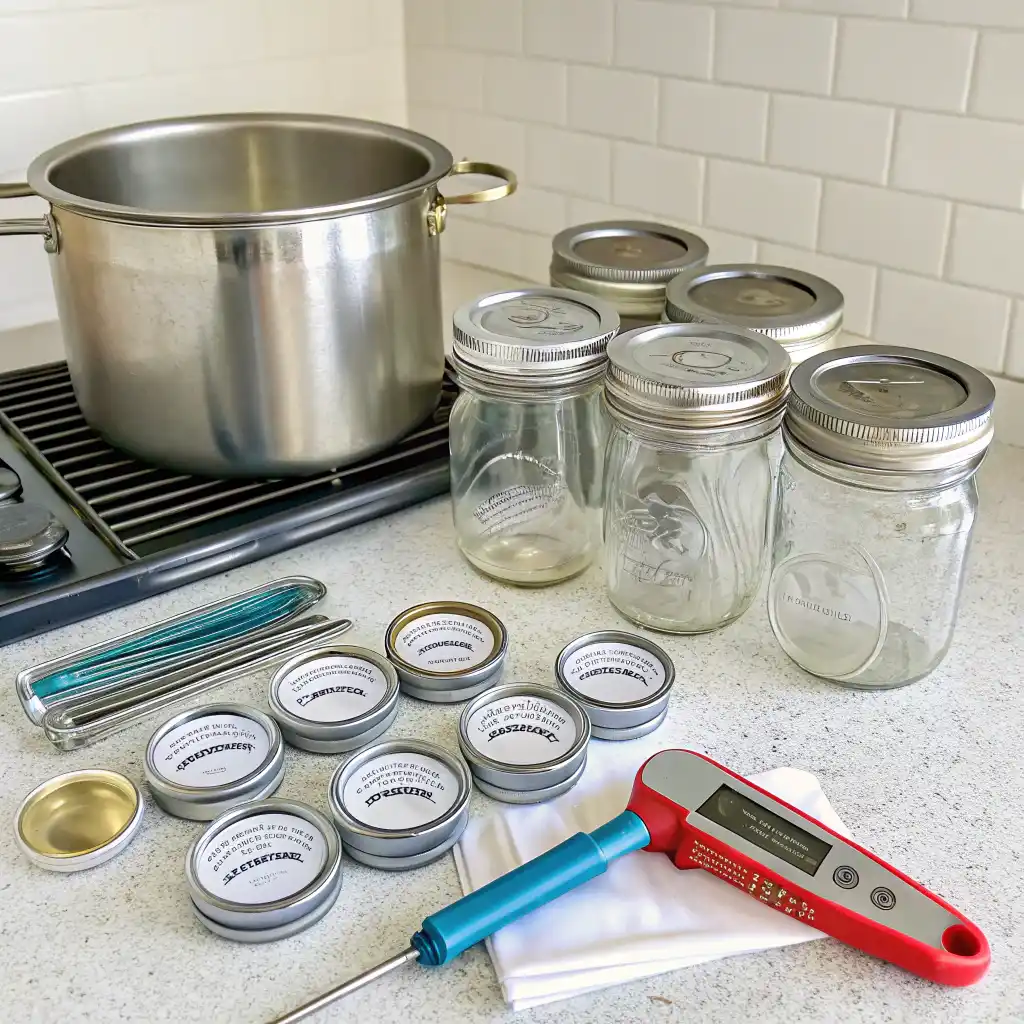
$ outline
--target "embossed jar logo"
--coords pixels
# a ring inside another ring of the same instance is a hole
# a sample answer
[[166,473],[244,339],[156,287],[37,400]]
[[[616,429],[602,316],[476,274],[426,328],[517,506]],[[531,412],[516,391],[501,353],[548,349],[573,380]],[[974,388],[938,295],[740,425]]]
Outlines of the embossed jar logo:
[[662,483],[632,496],[635,506],[624,513],[617,526],[622,540],[622,570],[639,582],[665,586],[685,587],[691,584],[694,565],[703,557],[707,544],[707,532],[703,523],[692,508],[682,489],[670,483]]

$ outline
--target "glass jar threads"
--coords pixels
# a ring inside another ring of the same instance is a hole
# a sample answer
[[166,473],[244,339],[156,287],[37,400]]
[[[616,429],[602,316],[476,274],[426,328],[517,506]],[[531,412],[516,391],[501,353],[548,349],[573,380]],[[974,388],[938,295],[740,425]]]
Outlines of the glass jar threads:
[[739,616],[753,601],[767,560],[766,533],[772,494],[772,472],[768,449],[784,412],[790,359],[777,344],[761,334],[726,325],[690,323],[641,328],[619,336],[610,344],[605,399],[612,426],[607,450],[604,521],[606,578],[609,599],[628,619],[651,628],[674,633],[697,633],[719,628]]
[[659,322],[665,307],[665,290],[667,282],[680,273],[704,265],[708,256],[708,247],[702,238],[681,229],[645,221],[602,221],[566,228],[553,238],[550,280],[552,285],[587,292],[611,303],[620,316],[622,330]]
[[602,461],[605,435],[600,409],[600,394],[607,344],[619,327],[618,315],[607,303],[578,292],[547,288],[531,288],[487,294],[455,312],[452,362],[462,391],[450,416],[451,487],[457,543],[465,558],[480,571],[499,580],[530,586],[549,585],[577,574],[591,563],[599,547]]
[[768,607],[772,628],[785,652],[806,671],[857,688],[889,688],[913,682],[933,670],[944,657],[952,638],[977,503],[974,475],[991,441],[994,387],[985,375],[958,360],[914,349],[860,345],[813,357],[793,372],[791,402],[784,421],[785,452],[780,469]]
[[811,356],[835,347],[841,330],[844,308],[844,296],[834,285],[816,275],[784,267],[754,264],[724,264],[695,268],[674,278],[667,287],[665,319],[672,322],[724,322],[766,334],[784,347],[794,366]]

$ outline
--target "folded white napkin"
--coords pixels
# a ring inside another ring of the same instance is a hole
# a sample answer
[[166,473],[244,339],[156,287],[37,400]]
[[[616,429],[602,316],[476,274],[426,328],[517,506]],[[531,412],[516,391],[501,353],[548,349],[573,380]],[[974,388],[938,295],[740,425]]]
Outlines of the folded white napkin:
[[[821,938],[822,933],[774,910],[700,869],[677,870],[666,855],[639,851],[614,862],[605,874],[498,932],[486,943],[507,1002],[517,1010],[719,958]],[[484,819],[472,821],[454,851],[462,889],[467,893],[546,851],[578,831],[591,831],[624,810],[637,768],[662,745],[642,741],[625,746],[593,743],[584,779],[565,796],[539,805],[509,806]],[[845,835],[846,831],[813,775],[801,770],[781,768],[749,777],[759,785]]]

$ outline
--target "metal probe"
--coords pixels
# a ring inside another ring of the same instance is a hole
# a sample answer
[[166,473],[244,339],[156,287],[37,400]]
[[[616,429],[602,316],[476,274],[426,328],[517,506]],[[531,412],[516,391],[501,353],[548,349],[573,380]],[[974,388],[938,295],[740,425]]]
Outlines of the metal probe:
[[319,996],[294,1010],[276,1018],[270,1024],[295,1024],[339,999],[344,997],[367,985],[382,976],[410,961],[418,959],[421,953],[411,945],[408,949]]

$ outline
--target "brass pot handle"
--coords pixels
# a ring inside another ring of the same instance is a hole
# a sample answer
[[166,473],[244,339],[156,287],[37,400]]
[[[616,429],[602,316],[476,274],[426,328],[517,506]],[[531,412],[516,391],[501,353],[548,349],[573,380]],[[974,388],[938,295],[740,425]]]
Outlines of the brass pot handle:
[[491,202],[505,197],[515,192],[517,187],[517,177],[511,170],[490,162],[467,160],[461,160],[454,163],[447,177],[467,174],[482,175],[503,179],[503,184],[473,192],[446,197],[439,193],[434,199],[428,212],[428,228],[431,235],[440,234],[444,228],[448,206]]
[[[46,253],[54,254],[58,251],[57,230],[54,222],[49,213],[42,217],[36,218],[0,219],[0,236],[39,234],[43,236]],[[27,183],[0,183],[0,199],[29,197],[36,194]]]

